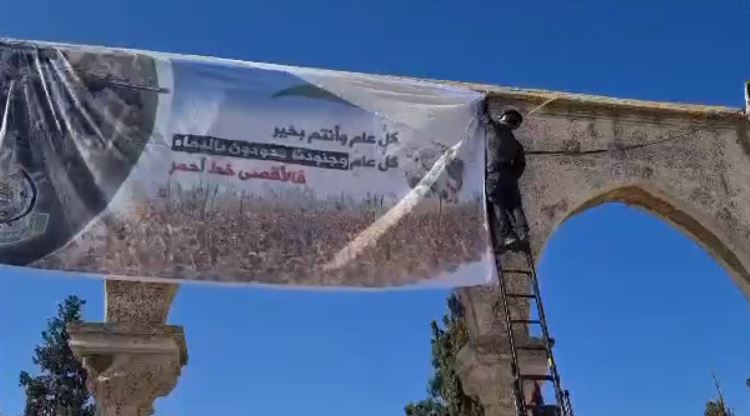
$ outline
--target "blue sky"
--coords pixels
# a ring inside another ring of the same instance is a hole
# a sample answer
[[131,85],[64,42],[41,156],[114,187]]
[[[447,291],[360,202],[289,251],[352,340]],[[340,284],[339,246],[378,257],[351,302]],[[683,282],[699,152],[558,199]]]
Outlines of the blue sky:
[[[5,0],[0,18],[0,34],[11,37],[119,46],[210,55],[287,64],[573,91],[635,98],[743,106],[742,84],[749,76],[750,60],[746,45],[750,0],[711,2],[688,0],[638,1],[451,1],[435,0],[210,2],[189,0],[107,2],[32,0]],[[661,221],[633,209],[607,204],[567,221],[554,235],[542,259],[540,271],[551,328],[558,342],[557,359],[579,415],[628,415],[701,414],[704,401],[714,395],[710,372],[716,370],[727,398],[739,415],[750,414],[750,390],[743,383],[750,374],[750,307],[726,274],[698,246]],[[429,321],[443,313],[445,292],[316,293],[187,285],[178,293],[169,322],[186,326],[191,361],[172,396],[157,403],[159,415],[400,415],[405,402],[423,397],[429,372]],[[103,289],[100,281],[2,269],[0,283],[0,410],[13,416],[20,413],[24,399],[15,382],[18,371],[31,368],[31,353],[46,319],[65,295],[74,293],[88,299],[87,318],[102,320]]]

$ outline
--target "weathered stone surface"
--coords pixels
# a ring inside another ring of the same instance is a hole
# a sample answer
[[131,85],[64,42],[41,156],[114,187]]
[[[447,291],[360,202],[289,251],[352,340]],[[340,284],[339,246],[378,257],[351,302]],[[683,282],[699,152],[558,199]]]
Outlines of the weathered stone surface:
[[110,323],[126,323],[159,324],[166,323],[171,305],[178,288],[175,284],[137,282],[120,280],[106,280],[105,285],[106,298],[105,311],[105,320]]
[[188,361],[183,331],[180,327],[161,325],[125,324],[74,324],[67,327],[70,338],[70,345],[75,354],[82,362],[88,373],[87,384],[96,401],[98,416],[148,416],[153,414],[153,403],[156,398],[167,395],[175,386],[183,365]]
[[[486,342],[471,342],[458,353],[456,363],[456,371],[461,379],[465,394],[478,398],[484,407],[486,416],[511,416],[515,414],[511,375],[510,371],[511,361],[510,351],[505,336],[497,339],[492,345]],[[547,374],[546,355],[542,352],[519,351],[519,363],[523,374]],[[532,386],[528,382],[524,389],[527,402],[531,399]],[[521,345],[541,345],[541,340],[533,339]]]
[[107,280],[105,284],[106,298],[105,313],[107,323],[88,323],[69,326],[70,346],[88,371],[88,388],[95,397],[98,416],[145,416],[153,414],[153,403],[156,398],[167,395],[176,385],[181,369],[187,363],[187,350],[182,327],[165,325],[171,304],[177,290],[178,285],[114,280]]
[[[727,108],[655,103],[539,91],[523,91],[480,86],[471,87],[489,91],[491,112],[497,112],[506,106],[514,106],[527,115],[523,125],[515,134],[527,151],[527,169],[521,183],[526,215],[531,229],[532,251],[538,260],[550,235],[566,219],[589,208],[608,202],[621,202],[644,209],[668,221],[704,247],[728,272],[745,295],[750,298],[750,145],[748,118],[741,111]],[[510,363],[504,331],[503,314],[495,305],[499,296],[497,288],[481,287],[460,290],[460,298],[465,306],[471,340],[460,354],[460,373],[466,393],[479,396],[490,416],[513,415]],[[504,268],[518,263],[518,257],[504,256]],[[528,309],[520,303],[511,312],[528,313]],[[544,356],[530,359],[530,365],[538,367]]]
[[[511,416],[515,414],[512,384],[513,380],[511,372],[511,354],[505,322],[505,312],[501,302],[499,287],[477,287],[459,290],[459,298],[465,307],[465,315],[471,341],[458,353],[456,368],[466,394],[477,397],[483,404],[486,416]],[[547,362],[546,353],[539,351],[532,352],[518,350],[520,371],[524,374],[547,374]],[[515,293],[531,293],[530,281],[525,276],[506,274],[508,291]],[[502,256],[503,269],[528,270],[526,256],[517,253],[509,252]],[[511,318],[522,319],[530,316],[530,303],[525,300],[509,299]],[[513,329],[517,346],[542,345],[541,340],[529,336],[528,329],[516,324]],[[526,385],[524,390],[528,402],[532,390],[530,385]]]
[[[750,140],[748,136],[749,121],[739,111],[719,108],[688,107],[660,104],[573,99],[563,95],[527,117],[517,136],[526,148],[528,167],[521,183],[525,208],[532,232],[533,252],[539,255],[552,232],[566,219],[588,208],[607,202],[623,202],[649,211],[667,220],[706,248],[727,270],[746,294],[750,292],[750,190],[746,183],[750,175]],[[527,112],[546,100],[532,96],[495,95],[491,107],[495,112],[508,104]]]

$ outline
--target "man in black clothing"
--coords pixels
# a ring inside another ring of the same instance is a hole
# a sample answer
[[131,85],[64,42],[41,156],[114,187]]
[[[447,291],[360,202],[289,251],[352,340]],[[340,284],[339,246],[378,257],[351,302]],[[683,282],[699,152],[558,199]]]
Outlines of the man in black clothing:
[[516,139],[513,134],[513,130],[517,129],[523,122],[523,118],[520,112],[514,109],[505,110],[497,120],[493,120],[489,114],[485,101],[485,106],[482,117],[487,136],[486,144],[487,148],[486,165],[486,193],[491,206],[491,221],[494,216],[495,232],[495,238],[498,251],[501,252],[519,245],[524,246],[528,243],[528,226],[523,210],[518,181],[524,172],[526,163],[523,146]]

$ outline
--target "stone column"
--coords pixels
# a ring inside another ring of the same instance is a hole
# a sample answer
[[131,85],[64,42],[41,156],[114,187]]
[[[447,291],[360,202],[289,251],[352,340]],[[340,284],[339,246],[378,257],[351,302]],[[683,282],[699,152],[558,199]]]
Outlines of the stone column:
[[[457,355],[456,368],[466,394],[478,398],[485,410],[485,416],[516,416],[512,385],[511,357],[499,287],[472,287],[459,290],[459,297],[464,307],[469,337],[469,341]],[[529,374],[545,374],[547,361],[544,351],[519,351],[519,360],[522,373]],[[530,336],[522,325],[514,326],[517,345],[542,345],[541,340]],[[526,269],[526,261],[520,254],[508,253],[503,256],[504,269]],[[531,289],[527,279],[514,276],[507,276],[510,291],[517,293],[530,293]],[[528,301],[515,299],[510,303],[513,318],[529,317],[530,306]],[[524,387],[527,403],[530,399],[531,384]]]
[[162,324],[166,323],[171,305],[179,285],[169,284],[135,282],[119,280],[105,280],[106,299],[105,306],[105,320],[109,323],[129,323]]
[[71,348],[88,372],[87,384],[96,401],[97,416],[148,416],[153,414],[153,404],[156,398],[166,396],[175,387],[182,368],[187,362],[188,355],[183,329],[178,326],[166,325],[169,310],[178,285],[107,280],[105,284],[106,298],[106,322],[74,324],[68,327]]
[[68,329],[71,347],[74,353],[82,362],[88,373],[87,384],[89,389],[95,397],[98,416],[149,416],[153,414],[153,405],[155,398],[167,395],[175,387],[183,365],[187,363],[187,354],[183,331],[178,326],[133,324],[84,323],[71,325]]

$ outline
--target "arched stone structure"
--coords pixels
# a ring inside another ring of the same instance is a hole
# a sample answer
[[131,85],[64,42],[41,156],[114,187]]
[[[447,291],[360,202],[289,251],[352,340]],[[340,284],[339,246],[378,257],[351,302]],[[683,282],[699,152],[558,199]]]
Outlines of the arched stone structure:
[[[527,171],[521,183],[525,209],[531,228],[532,251],[538,260],[550,235],[566,219],[584,210],[606,202],[621,202],[650,211],[677,227],[703,247],[726,269],[745,296],[750,300],[750,139],[747,134],[750,123],[742,111],[725,108],[664,104],[532,91],[490,90],[490,109],[496,113],[506,106],[518,107],[524,114],[531,112],[516,134],[527,150]],[[495,306],[498,296],[496,288],[468,288],[460,291],[471,335],[469,342],[459,355],[458,367],[466,394],[477,396],[485,406],[487,416],[513,415],[510,365],[502,314]],[[511,269],[520,259],[510,253],[501,260]],[[527,365],[543,366],[544,357],[526,357]]]
[[[652,103],[559,93],[498,88],[479,85],[459,84],[489,93],[491,111],[496,112],[506,105],[512,105],[529,114],[517,135],[526,148],[528,164],[522,185],[526,213],[530,223],[534,254],[539,257],[548,238],[564,220],[587,208],[609,201],[620,201],[652,211],[683,230],[711,253],[727,270],[745,295],[750,298],[750,142],[746,112],[728,108]],[[107,325],[88,324],[72,330],[72,345],[97,375],[91,385],[105,415],[147,415],[154,398],[170,392],[188,356],[181,328],[165,325],[177,285],[109,281],[107,285]],[[458,369],[466,392],[479,398],[485,406],[487,416],[513,415],[510,388],[509,356],[495,287],[460,289],[459,294],[464,306],[471,339],[458,356]],[[522,356],[526,365],[539,366],[544,364],[544,356]],[[502,259],[510,267],[521,259],[511,254]],[[108,352],[101,349],[108,339],[113,349]],[[529,306],[521,304],[514,309],[525,313]]]

